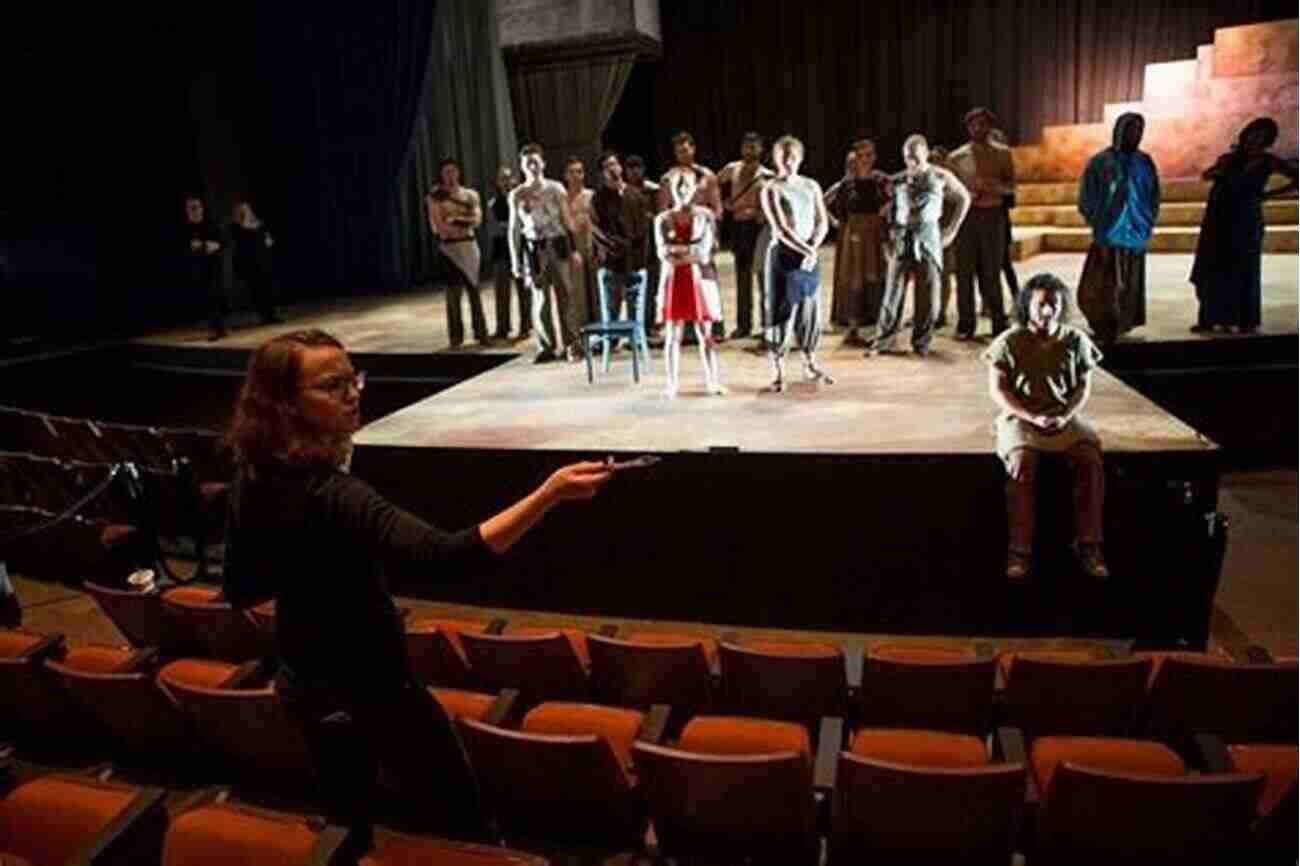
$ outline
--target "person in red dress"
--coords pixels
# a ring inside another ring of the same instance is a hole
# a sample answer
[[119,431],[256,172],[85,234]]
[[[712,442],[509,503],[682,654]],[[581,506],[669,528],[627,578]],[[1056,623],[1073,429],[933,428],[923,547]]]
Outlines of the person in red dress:
[[681,342],[686,323],[692,323],[698,340],[705,377],[706,392],[715,395],[727,394],[727,390],[720,382],[717,345],[712,333],[712,323],[721,321],[721,301],[712,261],[714,217],[709,209],[691,204],[699,185],[695,174],[688,169],[674,168],[664,177],[674,206],[656,217],[655,229],[662,265],[661,270],[657,318],[664,327],[665,340],[666,396],[672,398],[678,394]]

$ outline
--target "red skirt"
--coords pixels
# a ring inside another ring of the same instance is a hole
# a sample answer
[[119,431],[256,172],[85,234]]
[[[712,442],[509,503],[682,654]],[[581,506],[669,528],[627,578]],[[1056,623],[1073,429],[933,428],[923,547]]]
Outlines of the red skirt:
[[688,321],[693,322],[708,321],[708,312],[702,308],[699,302],[700,294],[691,264],[680,264],[675,266],[668,290],[668,303],[664,311],[664,321]]

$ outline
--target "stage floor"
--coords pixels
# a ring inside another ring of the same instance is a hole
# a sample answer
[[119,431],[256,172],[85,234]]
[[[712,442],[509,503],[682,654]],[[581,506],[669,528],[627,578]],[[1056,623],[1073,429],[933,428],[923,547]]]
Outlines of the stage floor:
[[[945,336],[935,341],[935,352],[925,359],[911,354],[864,359],[861,350],[841,346],[831,337],[821,363],[838,380],[832,386],[804,382],[797,352],[786,364],[790,385],[784,394],[769,393],[770,361],[732,342],[725,345],[721,357],[722,376],[731,393],[725,397],[704,394],[698,349],[684,346],[680,395],[665,399],[661,352],[652,351],[651,371],[643,371],[640,385],[632,383],[630,351],[614,353],[609,374],[596,373],[595,384],[588,384],[583,364],[534,364],[523,356],[367,425],[357,436],[357,445],[586,451],[591,453],[700,451],[720,447],[760,453],[885,454],[978,454],[991,452],[994,409],[987,392],[987,368],[978,357],[983,345],[957,342]],[[1217,446],[1107,372],[1098,371],[1086,415],[1098,426],[1108,452],[1206,452]]]
[[[306,303],[287,309],[288,325],[241,327],[219,342],[207,343],[207,328],[201,324],[155,333],[139,341],[153,345],[209,345],[221,348],[253,348],[289,327],[319,327],[334,333],[354,352],[405,354],[424,354],[449,350],[443,294],[427,291],[380,297]],[[1187,329],[1196,319],[1197,304],[1192,286],[1187,281],[1193,256],[1171,253],[1148,255],[1148,323],[1120,342],[1165,342],[1251,339],[1247,337],[1191,334]],[[1261,335],[1290,335],[1300,332],[1300,284],[1297,254],[1268,254],[1262,260],[1263,317]],[[1044,270],[1055,274],[1074,286],[1081,272],[1084,256],[1078,253],[1046,253],[1016,264],[1021,281]],[[735,301],[733,259],[726,251],[718,259],[724,306],[730,326]],[[469,342],[457,352],[532,353],[532,343],[510,343],[481,348]],[[826,246],[821,252],[824,300],[823,309],[829,313],[830,276],[834,273],[834,249]],[[484,286],[482,296],[489,328],[495,322],[495,303],[491,286]],[[519,326],[517,308],[513,323],[515,332]],[[839,340],[831,335],[827,345],[835,345]],[[956,313],[954,297],[949,319]]]

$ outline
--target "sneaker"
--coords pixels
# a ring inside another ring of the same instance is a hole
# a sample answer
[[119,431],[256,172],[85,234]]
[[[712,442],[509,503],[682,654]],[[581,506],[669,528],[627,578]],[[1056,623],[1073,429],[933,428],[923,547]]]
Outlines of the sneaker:
[[730,393],[727,387],[719,383],[715,383],[706,387],[707,394],[718,396],[725,396]]
[[1031,564],[1030,556],[1019,551],[1009,550],[1007,555],[1006,576],[1009,580],[1024,580],[1028,578]]
[[814,364],[806,364],[804,370],[804,375],[806,380],[832,386],[835,382],[834,378],[818,366]]
[[1103,556],[1101,545],[1094,543],[1076,543],[1075,552],[1079,560],[1081,568],[1088,576],[1099,580],[1103,580],[1109,577],[1110,573]]

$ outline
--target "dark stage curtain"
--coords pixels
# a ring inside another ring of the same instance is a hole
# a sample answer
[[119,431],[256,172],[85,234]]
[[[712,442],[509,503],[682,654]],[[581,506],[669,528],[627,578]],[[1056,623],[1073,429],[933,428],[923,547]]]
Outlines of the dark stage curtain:
[[479,192],[484,208],[494,192],[495,173],[501,164],[516,165],[517,144],[504,63],[498,40],[496,20],[497,0],[442,0],[434,19],[429,81],[415,125],[411,150],[398,183],[398,193],[393,204],[395,255],[407,284],[428,281],[433,271],[433,245],[424,207],[424,194],[438,181],[438,162],[450,156],[462,165],[463,183]]
[[805,172],[829,180],[841,174],[843,154],[851,140],[865,136],[876,140],[884,168],[901,168],[900,144],[909,133],[921,131],[937,143],[956,146],[965,140],[962,114],[975,104],[993,107],[1014,144],[1034,140],[1044,125],[1101,121],[1104,103],[1138,99],[1146,62],[1194,59],[1197,45],[1212,41],[1214,28],[1293,17],[1296,9],[1277,0],[993,0],[966,3],[955,0],[842,0],[813,4],[765,0],[662,0],[664,58],[654,85],[655,150],[662,161],[670,155],[669,137],[680,128],[694,132],[702,161],[717,165],[737,155],[741,134],[753,128],[770,139],[789,131],[801,137],[809,149]]
[[431,0],[378,0],[362,4],[257,4],[249,7],[248,25],[256,37],[256,77],[247,83],[248,116],[239,136],[252,195],[265,203],[263,215],[277,230],[278,269],[300,287],[299,294],[354,293],[404,287],[407,283],[394,204],[426,86],[436,4]]

